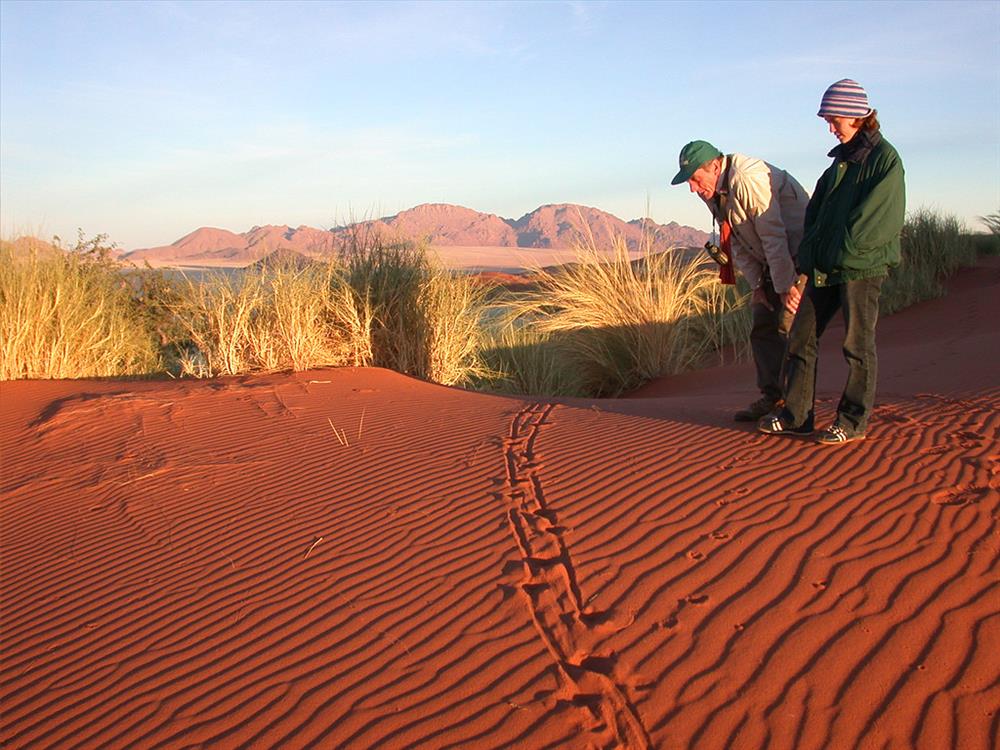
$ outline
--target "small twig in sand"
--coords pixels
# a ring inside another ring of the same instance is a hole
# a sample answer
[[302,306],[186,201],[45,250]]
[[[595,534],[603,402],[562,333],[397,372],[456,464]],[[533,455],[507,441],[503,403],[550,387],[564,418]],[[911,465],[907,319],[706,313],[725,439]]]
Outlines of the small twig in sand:
[[307,551],[303,559],[307,559],[309,555],[316,546],[323,540],[324,536],[320,536],[316,538],[316,539]]
[[331,419],[328,417],[328,421],[335,434],[337,438],[339,443],[343,446],[348,447],[349,443],[346,436],[346,431],[341,434],[334,425]]
[[358,432],[358,440],[360,443],[362,432],[362,428],[366,409],[363,408],[361,416],[359,423]]

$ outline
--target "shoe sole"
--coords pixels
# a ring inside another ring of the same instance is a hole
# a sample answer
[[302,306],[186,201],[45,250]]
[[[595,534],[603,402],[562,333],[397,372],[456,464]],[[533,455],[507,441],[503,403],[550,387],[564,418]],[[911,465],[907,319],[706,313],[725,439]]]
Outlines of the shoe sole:
[[816,440],[817,445],[831,446],[844,445],[849,443],[862,441],[866,439],[866,435],[860,435],[851,437],[845,440],[825,440],[821,437]]
[[811,430],[807,432],[786,430],[784,431],[774,432],[758,427],[758,432],[766,435],[784,437],[784,436],[793,437],[809,437],[815,434],[815,430]]

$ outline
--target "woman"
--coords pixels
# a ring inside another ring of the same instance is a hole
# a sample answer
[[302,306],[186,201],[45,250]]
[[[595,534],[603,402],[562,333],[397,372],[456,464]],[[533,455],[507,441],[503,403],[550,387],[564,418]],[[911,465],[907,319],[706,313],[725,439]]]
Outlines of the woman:
[[774,435],[812,435],[814,428],[814,406],[818,340],[838,309],[842,310],[846,328],[842,350],[849,366],[848,379],[837,408],[837,417],[817,438],[822,445],[838,445],[864,439],[874,401],[877,368],[875,338],[880,289],[890,269],[900,262],[900,236],[905,214],[904,168],[897,152],[881,133],[876,111],[869,106],[867,93],[857,82],[845,78],[827,88],[818,112],[840,144],[828,154],[835,160],[821,176],[806,210],[804,234],[798,253],[798,270],[809,278],[790,333],[786,367],[785,404],[782,410],[759,420],[759,431]]

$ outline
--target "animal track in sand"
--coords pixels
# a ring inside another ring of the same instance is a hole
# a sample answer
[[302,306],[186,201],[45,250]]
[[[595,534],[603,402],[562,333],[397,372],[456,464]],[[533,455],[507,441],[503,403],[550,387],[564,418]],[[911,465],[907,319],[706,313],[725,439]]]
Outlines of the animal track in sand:
[[[546,506],[535,443],[554,405],[531,404],[512,419],[509,435],[502,439],[504,474],[496,483],[499,487],[494,494],[507,503],[507,522],[520,553],[522,578],[516,586],[528,608],[534,625],[565,684],[564,693],[555,704],[586,710],[583,726],[598,735],[601,746],[612,746],[626,750],[646,750],[650,745],[648,733],[632,704],[615,678],[616,671],[628,674],[629,670],[619,666],[615,653],[598,653],[594,647],[601,633],[620,631],[631,624],[634,617],[623,623],[616,621],[613,613],[593,609],[584,602],[575,568],[564,538],[565,527],[559,524],[556,511]],[[508,574],[516,567],[507,562],[503,571]],[[501,595],[507,597],[502,586]]]

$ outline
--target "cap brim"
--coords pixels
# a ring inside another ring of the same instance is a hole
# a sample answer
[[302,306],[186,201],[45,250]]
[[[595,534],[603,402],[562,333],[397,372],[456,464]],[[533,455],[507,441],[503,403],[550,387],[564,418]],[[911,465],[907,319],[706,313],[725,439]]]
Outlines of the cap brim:
[[687,182],[691,177],[696,169],[691,169],[687,168],[685,169],[681,169],[674,177],[671,182],[671,185],[678,185]]

